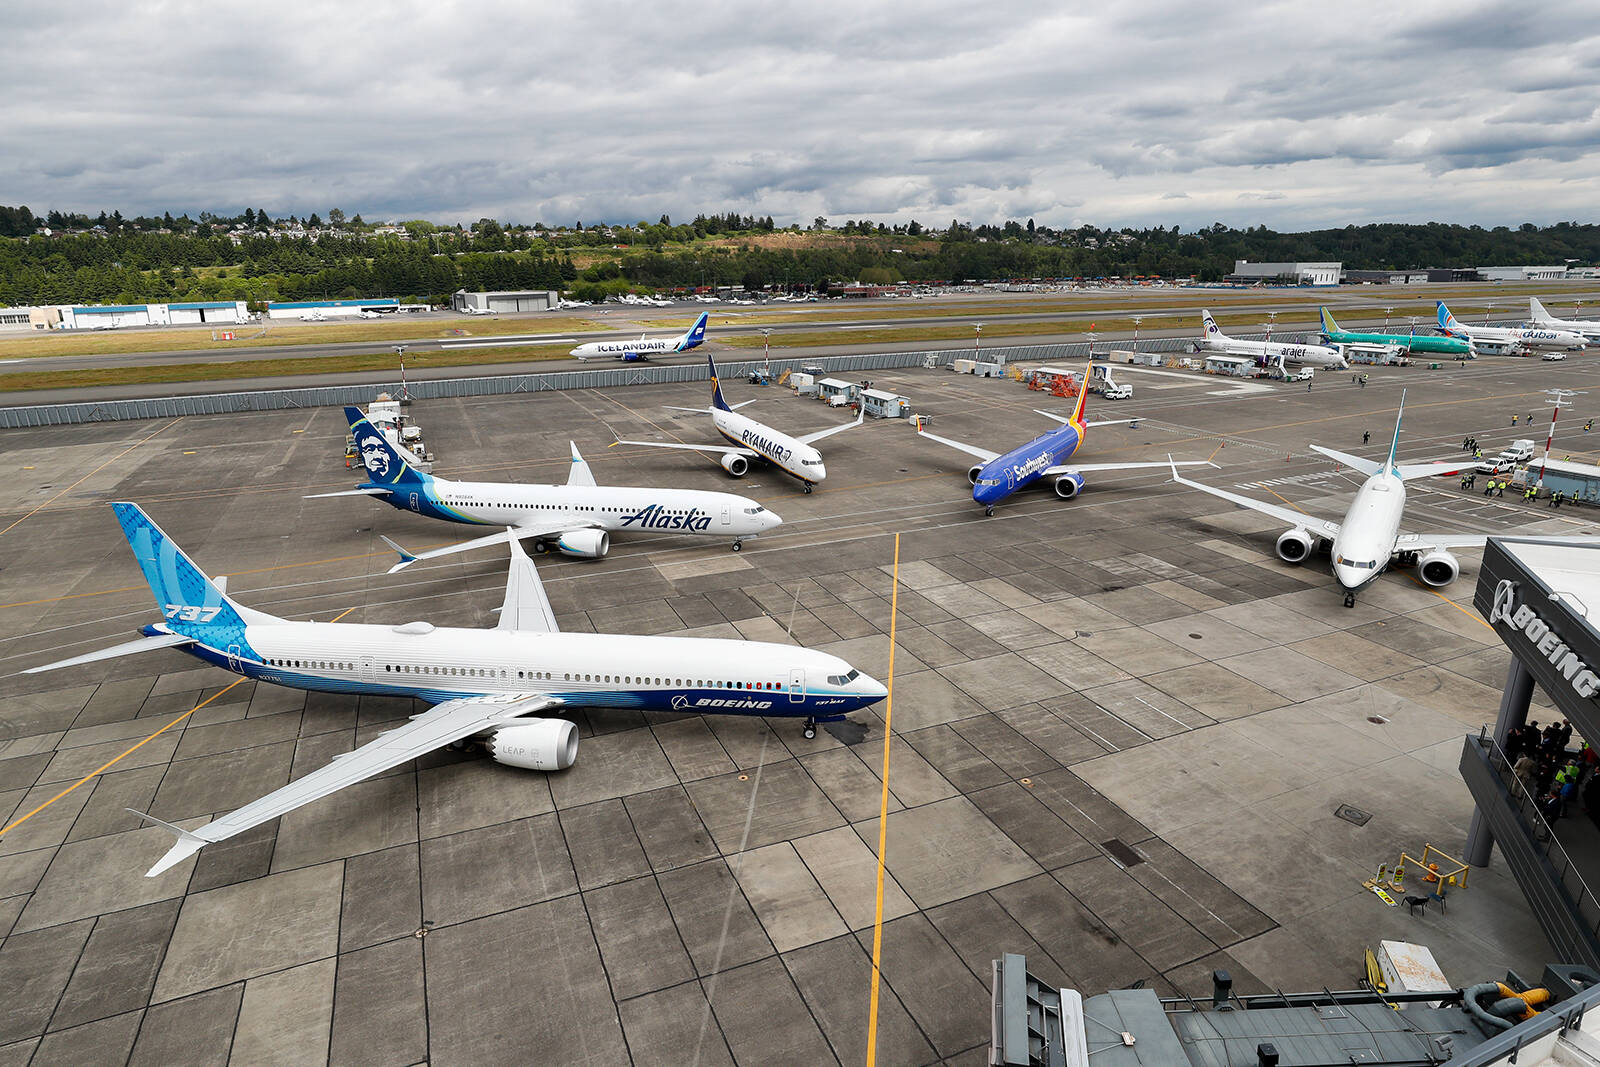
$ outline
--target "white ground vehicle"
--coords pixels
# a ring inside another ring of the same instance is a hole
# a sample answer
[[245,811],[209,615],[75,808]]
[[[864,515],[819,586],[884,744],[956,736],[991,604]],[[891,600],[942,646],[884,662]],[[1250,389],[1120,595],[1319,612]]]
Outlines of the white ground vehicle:
[[1516,464],[1530,461],[1536,455],[1536,443],[1531,439],[1516,439],[1498,455],[1484,460],[1477,465],[1476,472],[1482,474],[1491,474],[1509,472]]

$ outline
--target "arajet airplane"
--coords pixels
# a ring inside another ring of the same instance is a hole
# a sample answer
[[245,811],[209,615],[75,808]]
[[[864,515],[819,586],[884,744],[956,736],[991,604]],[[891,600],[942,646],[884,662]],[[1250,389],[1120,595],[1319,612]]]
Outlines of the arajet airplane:
[[1337,349],[1327,346],[1284,343],[1233,338],[1223,334],[1209,310],[1203,310],[1202,317],[1204,331],[1203,348],[1232,355],[1258,357],[1283,357],[1287,362],[1305,366],[1348,369],[1348,361]]
[[1600,321],[1590,320],[1565,320],[1552,317],[1537,297],[1530,297],[1530,319],[1533,326],[1544,329],[1574,332],[1580,334],[1590,341],[1600,341]]
[[146,874],[156,876],[202,849],[400,764],[454,743],[477,738],[497,762],[540,771],[565,770],[576,760],[578,736],[573,722],[549,716],[564,708],[603,707],[805,718],[805,736],[814,738],[816,722],[837,720],[884,697],[886,688],[836,656],[790,645],[722,639],[561,633],[534,565],[515,538],[510,541],[511,563],[498,625],[490,630],[438,627],[420,620],[398,626],[290,621],[245,607],[227,595],[224,583],[212,581],[135,503],[111,505],[165,620],[145,626],[138,640],[24,671],[34,673],[169,647],[247,677],[301,690],[413,697],[434,705],[425,713],[263,797],[192,832],[135,811],[176,835],[178,841]]
[[1475,354],[1471,340],[1430,334],[1400,334],[1357,332],[1341,329],[1326,306],[1319,308],[1322,338],[1327,341],[1339,344],[1401,345],[1408,352],[1470,358]]
[[384,536],[401,560],[390,573],[420,561],[503,543],[510,539],[534,539],[536,552],[555,551],[578,558],[601,558],[608,552],[611,532],[633,531],[733,538],[732,549],[740,552],[744,539],[781,525],[781,517],[750,498],[712,491],[597,485],[589,465],[571,442],[572,464],[566,485],[452,481],[420,472],[411,453],[393,445],[356,407],[347,407],[345,411],[369,480],[357,488],[307,497],[368,496],[381,499],[398,509],[457,523],[505,528],[492,534],[450,546],[412,554]]
[[694,324],[684,334],[663,338],[646,338],[643,334],[638,340],[589,342],[572,349],[570,354],[582,361],[599,357],[609,357],[624,361],[646,361],[651,354],[663,354],[689,351],[704,342],[709,313],[702,312]]
[[[1015,492],[1044,478],[1054,478],[1055,495],[1064,500],[1071,500],[1081,492],[1085,483],[1084,472],[1168,467],[1168,462],[1073,464],[1067,463],[1081,445],[1089,427],[1137,421],[1122,419],[1087,422],[1083,419],[1090,377],[1087,368],[1071,415],[1065,417],[1035,408],[1037,413],[1063,424],[1002,455],[955,440],[928,433],[919,419],[914,423],[917,434],[982,460],[967,471],[974,501],[985,507],[985,516],[992,516],[998,504]],[[1212,465],[1204,461],[1189,461],[1179,465]]]
[[[1345,607],[1354,607],[1358,592],[1375,580],[1392,562],[1416,568],[1419,579],[1430,587],[1441,587],[1457,579],[1461,564],[1448,550],[1452,548],[1480,548],[1487,542],[1488,534],[1421,534],[1400,531],[1406,499],[1405,482],[1410,479],[1459,473],[1463,465],[1458,461],[1401,464],[1395,462],[1405,400],[1403,391],[1394,436],[1386,461],[1378,463],[1314,444],[1309,448],[1367,475],[1340,523],[1195,482],[1178,475],[1175,464],[1171,475],[1176,482],[1286,522],[1292,527],[1277,538],[1276,553],[1286,562],[1298,564],[1306,560],[1321,541],[1331,542],[1332,573],[1345,594]],[[1562,537],[1549,540],[1576,543],[1592,542],[1594,538]]]
[[1580,350],[1587,346],[1587,339],[1580,333],[1536,327],[1490,327],[1464,324],[1455,318],[1443,301],[1436,301],[1436,317],[1438,330],[1446,335],[1470,340],[1478,344],[1485,342],[1513,348],[1530,349]]
[[744,477],[752,459],[763,459],[802,482],[806,493],[826,477],[826,469],[820,453],[811,445],[829,436],[861,425],[866,412],[860,411],[855,421],[794,437],[765,425],[736,411],[754,400],[731,406],[723,399],[714,358],[708,353],[712,388],[712,407],[704,409],[675,407],[671,409],[711,415],[716,430],[730,445],[706,445],[628,440],[618,440],[615,444],[686,450],[719,454],[718,462],[727,473],[736,478]]

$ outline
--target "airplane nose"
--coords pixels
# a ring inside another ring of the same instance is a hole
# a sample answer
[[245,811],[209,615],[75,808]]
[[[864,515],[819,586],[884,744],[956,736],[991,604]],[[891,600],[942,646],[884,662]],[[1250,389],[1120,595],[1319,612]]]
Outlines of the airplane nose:
[[855,681],[855,686],[862,695],[875,699],[884,699],[888,693],[887,688],[875,679],[864,674],[860,674]]
[[819,461],[812,469],[812,476],[811,480],[815,483],[819,483],[826,478],[826,468],[824,464]]
[[783,519],[776,513],[769,510],[764,513],[764,528],[769,529],[775,528],[783,523]]

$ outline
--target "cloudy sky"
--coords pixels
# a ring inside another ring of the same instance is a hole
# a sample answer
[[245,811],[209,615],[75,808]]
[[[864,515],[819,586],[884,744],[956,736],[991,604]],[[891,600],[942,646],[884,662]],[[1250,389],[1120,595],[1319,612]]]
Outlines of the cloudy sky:
[[526,3],[244,4],[11,0],[6,61],[0,69],[0,203],[95,213],[265,209],[277,215],[344,210],[374,220],[617,222],[729,210],[809,224],[813,216],[935,223],[1033,218],[1047,225],[1265,225],[1287,230],[1388,220],[1508,224],[1595,219],[1600,192],[1600,6],[1594,0],[1201,4],[1161,0],[1055,4],[934,0],[912,3]]

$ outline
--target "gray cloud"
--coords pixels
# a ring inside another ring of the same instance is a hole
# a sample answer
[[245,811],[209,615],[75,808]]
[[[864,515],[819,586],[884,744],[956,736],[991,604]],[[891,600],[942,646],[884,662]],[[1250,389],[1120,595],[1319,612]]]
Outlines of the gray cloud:
[[[881,221],[1027,218],[1055,226],[1236,223],[1298,228],[1380,219],[1445,219],[1493,224],[1591,217],[1593,180],[1600,176],[1600,10],[1586,0],[1553,0],[1534,17],[1508,3],[1198,6],[1158,0],[1053,8],[1007,0],[986,4],[748,6],[729,2],[505,6],[400,0],[381,9],[288,3],[223,12],[194,0],[147,4],[15,1],[8,15],[14,33],[0,85],[10,106],[0,137],[0,186],[6,201],[44,210],[324,212],[335,205],[374,218],[626,221],[730,210],[807,223],[813,215]],[[63,21],[96,33],[59,33]]]

